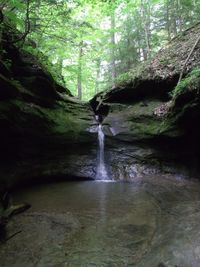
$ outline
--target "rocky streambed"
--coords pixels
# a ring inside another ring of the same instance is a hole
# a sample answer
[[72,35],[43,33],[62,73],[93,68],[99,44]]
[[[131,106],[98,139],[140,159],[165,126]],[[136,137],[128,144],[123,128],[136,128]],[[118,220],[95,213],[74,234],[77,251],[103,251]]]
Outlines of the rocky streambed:
[[200,199],[200,186],[198,181],[186,180],[172,176],[146,176],[141,179],[137,179],[132,183],[113,182],[109,183],[101,182],[65,182],[37,186],[22,189],[12,195],[16,203],[25,200],[32,204],[32,208],[27,211],[12,218],[7,227],[7,238],[17,232],[17,234],[0,245],[0,261],[2,267],[62,267],[66,266],[75,267],[103,266],[122,267],[128,266],[147,267],[165,267],[196,267],[200,266],[200,233],[199,229],[200,211],[199,207]]

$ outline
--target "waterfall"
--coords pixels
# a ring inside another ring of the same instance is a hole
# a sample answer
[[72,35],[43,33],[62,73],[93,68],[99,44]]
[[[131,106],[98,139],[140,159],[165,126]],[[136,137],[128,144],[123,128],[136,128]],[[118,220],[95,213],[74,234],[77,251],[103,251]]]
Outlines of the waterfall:
[[98,151],[98,161],[97,170],[96,179],[99,180],[108,180],[108,176],[105,164],[104,157],[104,140],[105,136],[103,132],[102,126],[100,123],[98,126],[98,142],[99,146]]

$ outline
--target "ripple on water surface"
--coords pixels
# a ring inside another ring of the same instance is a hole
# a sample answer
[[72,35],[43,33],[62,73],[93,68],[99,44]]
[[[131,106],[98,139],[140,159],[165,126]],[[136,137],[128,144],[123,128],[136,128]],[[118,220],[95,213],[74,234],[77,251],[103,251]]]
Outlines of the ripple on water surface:
[[199,232],[200,208],[200,188],[198,182],[180,181],[158,177],[150,177],[134,183],[78,182],[61,183],[36,186],[19,192],[14,195],[15,202],[27,201],[33,205],[29,211],[13,218],[8,227],[8,235],[19,230],[23,231],[5,244],[2,244],[0,252],[1,266],[45,266],[68,266],[72,267],[79,266],[99,266],[116,267],[120,266],[155,267],[162,263],[167,266],[181,266],[185,267],[200,266],[199,247],[200,236]]

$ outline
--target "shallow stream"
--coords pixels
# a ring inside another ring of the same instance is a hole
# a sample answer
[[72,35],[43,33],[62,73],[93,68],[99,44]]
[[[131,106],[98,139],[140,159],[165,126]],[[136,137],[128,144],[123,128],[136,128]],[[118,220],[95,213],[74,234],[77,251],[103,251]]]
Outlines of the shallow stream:
[[68,267],[84,266],[113,267],[133,266],[140,267],[200,267],[200,182],[180,179],[173,177],[164,176],[162,177],[148,177],[139,179],[132,183],[102,182],[62,182],[54,184],[39,185],[16,192],[13,197],[16,204],[25,201],[32,205],[31,209],[12,218],[8,225],[8,236],[20,232],[0,246],[0,267]]

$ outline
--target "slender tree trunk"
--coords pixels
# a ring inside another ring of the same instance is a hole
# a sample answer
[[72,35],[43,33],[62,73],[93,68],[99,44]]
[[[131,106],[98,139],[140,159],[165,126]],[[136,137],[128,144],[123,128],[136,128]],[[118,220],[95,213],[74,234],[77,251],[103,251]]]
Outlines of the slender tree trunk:
[[129,71],[131,67],[131,53],[130,49],[131,51],[130,46],[130,39],[128,36],[127,41],[127,48],[128,56],[126,64],[126,68],[128,72]]
[[115,35],[115,10],[113,10],[111,17],[111,46],[112,44],[111,53],[111,72],[113,85],[115,85],[116,77],[116,71],[115,54],[115,48],[116,44]]
[[81,101],[82,97],[82,65],[83,49],[83,41],[81,41],[79,45],[79,50],[78,65],[77,83],[77,91],[78,97]]
[[[141,9],[142,19],[144,23],[144,32],[145,36],[146,50],[145,57],[148,58],[149,58],[151,54],[150,39],[150,9],[149,4],[145,3],[144,0],[141,0]],[[146,9],[145,4],[148,5]]]
[[22,41],[21,47],[22,45],[23,47],[26,38],[28,34],[29,34],[31,30],[30,15],[30,0],[26,0],[26,11],[25,26],[25,30],[22,36],[13,41],[12,43],[14,43],[14,44],[18,42]]
[[174,38],[177,34],[177,22],[176,21],[177,13],[175,0],[173,2],[173,6],[172,11],[173,9],[172,20],[172,27]]
[[4,16],[2,11],[0,8],[0,51],[1,55],[0,53],[0,60],[2,56],[2,50],[3,52],[2,45],[2,41],[3,27],[2,22],[3,24]]
[[129,14],[127,16],[126,28],[127,42],[126,41],[127,51],[128,57],[126,57],[126,70],[129,71],[131,67],[131,45],[130,30],[130,26],[129,28],[130,23]]
[[34,17],[31,18],[31,23],[32,21],[31,25],[32,31],[36,31],[37,29],[38,24],[37,26],[40,16],[40,12],[41,0],[37,0],[35,4],[35,8]]
[[177,30],[176,19],[174,15],[173,18],[173,32],[174,38],[177,34]]
[[182,30],[183,25],[183,21],[181,13],[182,12],[181,7],[181,5],[180,0],[177,0],[177,7],[178,19],[179,31],[182,32],[183,28]]
[[169,0],[166,0],[166,27],[168,39],[168,41],[171,41],[171,38],[170,25],[169,10]]
[[59,57],[58,61],[57,65],[58,63],[60,73],[62,74],[63,64],[63,60],[64,59],[60,58]]
[[146,48],[142,48],[142,53],[144,61],[146,61],[148,58],[148,54]]
[[[198,1],[194,0],[192,2],[192,9],[194,13],[193,12],[193,16],[195,16],[195,18],[198,17],[199,13],[198,15],[197,6],[197,2]],[[193,22],[193,18],[191,15],[191,22]]]
[[183,76],[185,69],[190,58],[196,47],[200,41],[200,34],[197,39],[196,40],[196,41],[187,57],[185,61],[181,72],[179,77],[178,84],[179,84]]
[[[195,0],[191,0],[191,10],[188,10],[188,15],[186,19],[188,22],[189,20],[190,25],[193,25],[194,23],[195,20],[196,22],[196,2]],[[185,24],[185,21],[182,22]]]
[[143,50],[140,37],[141,35],[138,29],[137,31],[137,41],[138,53],[139,61],[141,62],[145,60],[144,50]]
[[101,60],[99,59],[97,59],[96,72],[96,76],[95,89],[95,93],[96,95],[99,91],[99,85],[100,71]]

